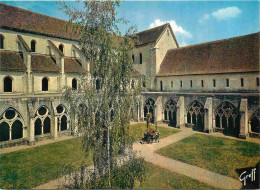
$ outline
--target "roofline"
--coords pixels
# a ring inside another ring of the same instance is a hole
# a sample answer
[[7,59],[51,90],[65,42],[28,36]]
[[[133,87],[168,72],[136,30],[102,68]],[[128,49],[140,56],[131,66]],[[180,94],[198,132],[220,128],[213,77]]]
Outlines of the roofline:
[[260,35],[260,31],[258,32],[252,33],[239,36],[238,36],[227,38],[222,39],[218,40],[211,41],[202,43],[195,44],[191,45],[185,46],[178,48],[169,49],[169,51],[174,50],[179,50],[187,48],[194,47],[202,45],[214,43],[224,41],[233,39],[247,36],[256,34]]
[[170,29],[170,31],[172,35],[177,46],[178,49],[179,47],[179,45],[175,35],[169,23],[165,23],[167,24],[167,27],[165,27],[165,28],[159,37],[156,41],[156,43],[159,41],[168,26]]
[[159,74],[155,76],[159,77],[169,77],[184,76],[199,75],[216,75],[221,74],[219,75],[224,74],[235,74],[250,73],[255,73],[260,72],[260,68],[258,71],[249,71],[233,72],[229,72],[213,73],[209,73],[193,74],[182,74],[178,75],[170,74],[161,75]]
[[5,26],[0,26],[0,28],[11,30],[13,31],[27,33],[32,34],[41,35],[49,37],[63,39],[72,41],[79,42],[79,40],[74,39],[70,38],[62,37],[49,34],[37,32],[26,30],[16,28]]

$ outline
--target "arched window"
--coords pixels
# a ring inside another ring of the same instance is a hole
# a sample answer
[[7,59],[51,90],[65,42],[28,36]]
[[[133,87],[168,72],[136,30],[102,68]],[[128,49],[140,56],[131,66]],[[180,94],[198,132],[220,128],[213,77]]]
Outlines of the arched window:
[[63,54],[64,49],[64,45],[62,44],[59,45],[59,49]]
[[48,133],[50,133],[51,129],[51,125],[50,114],[48,108],[44,106],[41,106],[37,111],[35,115],[35,121],[34,125],[35,129],[35,135],[40,135]]
[[153,99],[149,98],[145,101],[144,110],[144,118],[146,119],[148,113],[149,113],[153,116],[152,117],[150,121],[152,123],[154,122],[154,118],[155,106],[155,101]]
[[48,91],[48,80],[45,76],[42,80],[42,91]]
[[33,40],[31,42],[31,51],[34,52],[36,51],[36,42],[37,41]]
[[132,55],[132,60],[134,63],[134,58],[135,60],[133,53]]
[[4,49],[4,36],[2,35],[0,35],[0,49]]
[[171,99],[169,99],[165,105],[164,114],[164,119],[167,121],[169,121],[169,125],[172,126],[174,126],[175,127],[177,123],[177,115],[176,102],[175,102]]
[[0,142],[10,140],[19,139],[23,137],[23,121],[21,116],[15,109],[11,108],[9,108],[1,115],[0,124]]
[[142,53],[140,53],[140,64],[142,64]]
[[4,80],[4,92],[12,92],[12,78],[10,77],[5,77]]
[[187,123],[193,124],[195,130],[203,131],[204,129],[204,107],[199,101],[195,100],[189,104],[187,108]]
[[235,106],[229,102],[228,101],[224,101],[216,108],[215,112],[216,128],[223,130],[224,135],[225,134],[229,134],[237,136],[239,132],[239,113]]
[[72,81],[72,88],[73,90],[77,90],[77,80],[74,78]]

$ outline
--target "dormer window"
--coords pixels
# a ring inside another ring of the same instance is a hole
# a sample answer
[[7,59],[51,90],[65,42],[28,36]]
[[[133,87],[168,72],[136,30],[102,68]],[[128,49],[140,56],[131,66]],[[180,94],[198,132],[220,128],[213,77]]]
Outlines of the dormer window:
[[64,49],[64,45],[62,44],[59,45],[59,49],[63,54]]
[[140,53],[140,64],[142,64],[142,53]]
[[4,36],[0,34],[0,49],[4,49]]
[[37,41],[33,40],[31,42],[31,51],[34,52],[36,51],[36,42]]

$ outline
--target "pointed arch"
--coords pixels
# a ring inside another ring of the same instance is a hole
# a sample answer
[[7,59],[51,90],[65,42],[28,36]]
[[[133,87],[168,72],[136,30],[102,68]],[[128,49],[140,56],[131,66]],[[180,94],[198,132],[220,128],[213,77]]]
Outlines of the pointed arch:
[[260,108],[259,108],[255,110],[250,119],[251,128],[251,132],[258,133],[260,133]]
[[170,99],[165,103],[164,108],[164,120],[168,122],[169,122],[170,127],[171,126],[174,126],[175,127],[177,123],[177,114],[176,105],[177,105],[175,101],[172,99]]
[[204,130],[204,113],[205,113],[203,104],[197,100],[193,100],[187,107],[187,123],[193,124],[195,130],[202,131]]
[[144,118],[146,119],[148,113],[151,113],[152,114],[151,123],[155,122],[154,121],[155,107],[155,102],[152,98],[148,98],[145,102],[144,109]]
[[224,134],[235,136],[238,136],[239,132],[239,125],[240,127],[239,118],[239,112],[237,108],[230,102],[229,101],[225,101],[221,103],[220,103],[215,110],[215,124],[216,128],[222,130]]

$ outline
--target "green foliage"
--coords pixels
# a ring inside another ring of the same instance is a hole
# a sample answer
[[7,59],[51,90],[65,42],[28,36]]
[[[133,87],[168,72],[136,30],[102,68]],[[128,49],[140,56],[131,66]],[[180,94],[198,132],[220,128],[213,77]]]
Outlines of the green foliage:
[[250,167],[255,167],[259,160],[260,159],[259,152],[260,145],[255,143],[246,142],[244,141],[225,138],[219,137],[210,136],[201,134],[195,134],[178,142],[156,151],[165,156],[182,161],[186,163],[200,167],[218,173],[232,177],[238,180],[238,175],[235,170],[239,168]]
[[[90,64],[92,76],[87,76],[81,80],[79,88],[76,92],[67,88],[63,97],[65,101],[69,102],[70,107],[77,117],[77,121],[84,139],[83,144],[85,148],[86,155],[92,153],[96,176],[108,174],[109,187],[114,187],[111,174],[117,161],[117,157],[122,154],[127,150],[127,154],[131,155],[130,147],[133,140],[129,134],[130,112],[130,108],[135,107],[141,91],[141,82],[139,81],[135,87],[131,89],[131,84],[134,72],[133,65],[129,52],[134,46],[133,38],[135,38],[134,33],[136,32],[135,27],[130,27],[123,36],[119,30],[118,24],[122,23],[125,24],[126,20],[117,18],[117,10],[120,4],[119,1],[84,1],[80,9],[78,9],[66,5],[66,2],[61,3],[62,7],[70,17],[75,32],[79,38],[79,47]],[[100,180],[99,178],[93,178]]]

